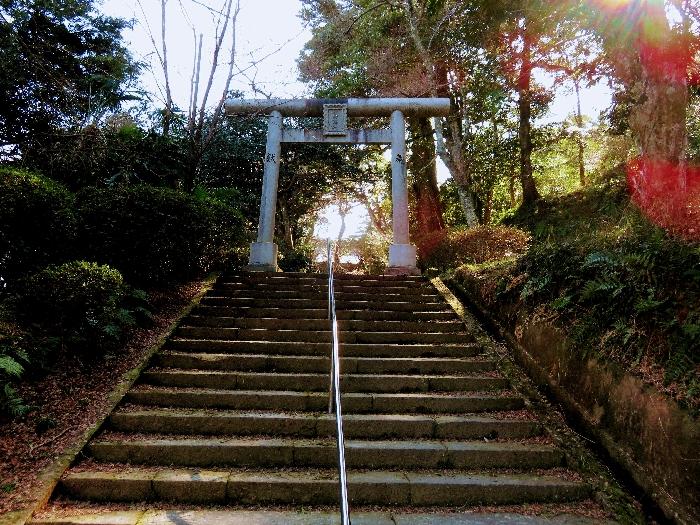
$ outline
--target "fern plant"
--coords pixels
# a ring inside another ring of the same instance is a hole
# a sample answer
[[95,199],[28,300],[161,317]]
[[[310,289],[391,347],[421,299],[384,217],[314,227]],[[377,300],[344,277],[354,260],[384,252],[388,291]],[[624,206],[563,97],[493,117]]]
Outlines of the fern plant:
[[581,290],[581,298],[584,300],[589,300],[606,294],[609,298],[616,298],[624,291],[625,285],[614,276],[610,275],[605,275],[586,282]]
[[17,347],[17,342],[15,338],[9,338],[9,342],[0,344],[0,413],[4,413],[14,417],[22,416],[30,411],[31,407],[24,402],[10,382],[20,378],[24,372],[25,366],[29,364],[29,357],[25,351]]
[[7,376],[19,378],[24,371],[24,367],[16,360],[12,357],[8,355],[0,355],[0,374]]
[[9,383],[5,383],[0,390],[0,411],[5,413],[12,417],[20,417],[25,415],[31,411],[33,407],[25,403],[23,399]]
[[585,258],[584,262],[584,266],[589,267],[602,266],[613,267],[617,265],[617,260],[611,254],[604,252],[592,252]]

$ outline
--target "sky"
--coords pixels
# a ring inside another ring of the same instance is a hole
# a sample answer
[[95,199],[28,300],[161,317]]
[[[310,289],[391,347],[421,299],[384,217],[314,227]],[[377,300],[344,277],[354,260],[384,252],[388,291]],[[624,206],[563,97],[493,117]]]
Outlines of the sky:
[[[297,79],[296,59],[310,35],[297,16],[302,4],[297,0],[241,0],[241,7],[236,28],[237,55],[236,64],[245,73],[235,76],[232,88],[246,92],[250,96],[254,96],[251,81],[264,92],[281,97],[303,96],[307,88]],[[168,55],[173,99],[182,107],[187,107],[196,46],[192,26],[204,36],[202,78],[206,77],[213,47],[215,28],[212,14],[200,4],[205,4],[218,9],[222,8],[225,0],[168,0],[166,18]],[[148,91],[158,92],[162,84],[162,72],[150,35],[154,36],[156,43],[160,46],[161,13],[159,0],[103,0],[102,9],[106,14],[134,20],[134,29],[125,31],[125,39],[134,56],[150,65],[152,72],[145,72],[141,80]],[[224,65],[212,91],[219,96],[223,85]]]
[[[297,58],[311,35],[297,16],[301,8],[300,0],[241,0],[236,36],[237,50],[236,60],[237,72],[232,87],[245,93],[247,97],[260,97],[268,95],[281,98],[309,97],[309,88],[298,80]],[[203,34],[203,47],[202,78],[207,79],[216,28],[212,14],[204,5],[220,10],[225,0],[168,0],[166,14],[167,42],[171,89],[176,105],[187,108],[191,89],[191,79],[196,46],[192,26]],[[159,0],[104,0],[101,10],[107,14],[133,20],[133,29],[125,32],[125,40],[134,57],[150,65],[141,78],[144,89],[156,95],[155,101],[163,101],[163,74],[151,38],[160,46],[161,13]],[[582,111],[593,118],[610,105],[610,92],[604,85],[582,91]],[[559,90],[545,121],[562,120],[575,109],[575,96],[568,90]],[[337,236],[339,225],[336,208],[331,207],[323,211],[314,233],[321,238]],[[356,206],[347,218],[346,237],[362,233],[368,220],[367,212],[360,206]],[[221,97],[226,66],[222,65],[213,85],[210,101]],[[446,167],[438,162],[438,179],[441,184],[449,177]],[[539,81],[548,82],[543,76]]]

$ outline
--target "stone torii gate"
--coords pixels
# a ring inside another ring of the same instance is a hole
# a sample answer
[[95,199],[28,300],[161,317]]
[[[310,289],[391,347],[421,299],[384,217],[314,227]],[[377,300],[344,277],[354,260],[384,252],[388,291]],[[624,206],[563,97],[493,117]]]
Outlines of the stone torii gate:
[[[271,99],[229,100],[226,104],[226,115],[268,115],[268,129],[257,242],[251,244],[248,270],[277,271],[277,246],[274,242],[275,217],[282,143],[373,144],[391,144],[392,164],[392,218],[393,242],[389,251],[389,274],[417,274],[416,259],[416,247],[409,241],[408,192],[406,171],[405,116],[435,117],[449,115],[451,106],[448,98],[349,98],[345,99]],[[347,117],[378,117],[391,116],[391,129],[348,129]],[[300,129],[284,128],[282,119],[286,117],[324,117],[323,129]]]

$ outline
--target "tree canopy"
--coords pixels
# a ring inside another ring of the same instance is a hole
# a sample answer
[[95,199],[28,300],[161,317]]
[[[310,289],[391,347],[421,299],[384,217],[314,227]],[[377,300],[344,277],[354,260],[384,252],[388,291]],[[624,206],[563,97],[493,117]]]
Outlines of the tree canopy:
[[3,0],[0,4],[0,140],[4,146],[11,146],[26,154],[32,147],[50,140],[59,129],[79,129],[118,109],[123,102],[136,96],[133,87],[140,68],[123,43],[122,32],[129,24],[126,20],[104,16],[98,11],[94,0],[72,0],[67,2],[58,0]]

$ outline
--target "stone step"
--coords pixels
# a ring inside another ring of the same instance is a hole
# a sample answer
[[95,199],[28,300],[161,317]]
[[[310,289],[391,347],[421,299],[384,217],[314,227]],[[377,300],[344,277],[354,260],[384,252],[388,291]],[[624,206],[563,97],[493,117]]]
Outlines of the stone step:
[[[327,291],[307,291],[296,289],[288,290],[260,289],[256,287],[251,289],[233,289],[215,288],[208,292],[208,296],[217,296],[231,298],[246,298],[265,299],[271,302],[281,299],[323,300],[327,302]],[[336,302],[355,301],[375,301],[379,298],[383,298],[389,302],[400,302],[409,301],[415,304],[426,303],[436,303],[441,301],[443,297],[436,293],[430,294],[418,294],[386,293],[382,290],[377,290],[370,292],[348,292],[336,290],[335,294]]]
[[[293,283],[269,283],[265,282],[255,283],[247,283],[243,281],[221,281],[214,284],[214,289],[225,291],[268,291],[275,292],[279,291],[286,292],[292,291],[327,294],[328,290],[327,281],[311,283],[307,282]],[[374,283],[369,285],[362,283],[337,281],[334,286],[335,293],[348,293],[397,294],[410,296],[427,295],[435,295],[435,288],[427,284],[420,286],[406,286],[391,284],[380,284]]]
[[[199,305],[193,309],[193,315],[248,318],[295,319],[313,319],[328,320],[328,308],[318,308],[314,309],[304,308],[293,309],[285,308],[270,308],[236,307]],[[389,321],[454,321],[458,319],[452,311],[436,311],[432,312],[410,311],[403,312],[399,311],[363,310],[346,310],[335,312],[338,320]]]
[[[89,454],[99,462],[184,467],[267,467],[334,468],[338,460],[335,440],[271,439],[250,438],[148,439],[112,440],[107,437],[91,443],[88,447]],[[413,441],[374,441],[346,440],[345,445],[346,466],[350,469],[482,469],[498,468],[519,469],[547,469],[562,466],[565,459],[561,451],[549,445],[491,442]]]
[[[191,339],[197,338],[225,340],[258,341],[316,342],[331,342],[331,330],[292,330],[202,327],[180,326],[176,331],[176,336]],[[461,343],[473,342],[474,338],[471,334],[461,333],[386,332],[340,332],[340,344],[351,343]]]
[[[29,525],[170,525],[174,524],[205,525],[341,525],[338,511],[310,510],[307,506],[298,511],[280,510],[240,510],[236,509],[218,510],[179,510],[175,509],[163,510],[111,511],[106,508],[100,509],[93,505],[88,513],[82,512],[82,508],[63,507],[60,514],[36,517],[32,518]],[[436,511],[428,512],[367,511],[351,509],[352,525],[428,525],[432,524],[457,525],[611,525],[615,522],[571,514],[547,515],[527,515],[493,511],[485,513]]]
[[[269,410],[319,412],[328,409],[328,393],[281,391],[259,391],[199,389],[189,389],[154,387],[142,388],[138,387],[129,391],[124,398],[126,402],[143,405],[166,407],[248,410]],[[478,393],[444,395],[420,394],[346,393],[342,400],[344,414],[357,413],[433,413],[456,414],[476,412],[520,410],[525,405],[522,397],[505,393],[498,395],[491,395]]]
[[[328,274],[318,273],[286,272],[281,273],[261,272],[255,272],[253,273],[237,273],[225,274],[220,277],[218,281],[225,282],[230,281],[237,282],[241,281],[254,283],[287,282],[300,282],[304,281],[319,282],[328,282]],[[413,284],[418,285],[425,285],[425,278],[418,276],[345,274],[335,273],[333,278],[337,282],[358,282],[369,283],[369,282],[381,284],[391,283],[395,284],[399,283],[406,286]]]
[[[272,354],[277,355],[294,355],[301,356],[305,355],[326,356],[330,355],[330,346],[328,342],[321,343],[270,341],[223,341],[219,340],[171,338],[164,347],[168,349],[189,352],[235,353],[248,353],[262,355]],[[473,357],[483,353],[482,347],[475,343],[440,345],[428,344],[343,344],[341,352],[346,357],[392,357],[403,358],[430,357]]]
[[[338,481],[331,471],[312,472],[241,471],[157,470],[133,469],[119,472],[71,472],[61,480],[59,488],[61,493],[71,498],[99,502],[122,502],[167,501],[173,503],[256,505],[284,504],[307,505],[336,505],[338,501]],[[589,497],[590,489],[584,483],[568,481],[555,476],[459,474],[374,471],[362,473],[348,472],[348,490],[350,503],[356,505],[415,506],[448,506],[513,504],[575,501]]]
[[[328,307],[327,299],[263,298],[228,297],[212,295],[206,295],[200,301],[201,305],[210,306],[272,308],[311,309],[323,309]],[[336,300],[336,311],[353,310],[360,310],[371,311],[375,310],[388,311],[411,312],[417,311],[426,312],[452,312],[447,304],[441,301],[430,303],[426,302],[417,304],[412,301],[393,301],[386,298],[382,299],[381,294],[376,294],[372,300]]]
[[[141,377],[141,382],[152,385],[173,387],[223,389],[258,390],[325,391],[329,390],[329,374],[271,373],[261,373],[178,370],[165,370],[161,371],[145,371]],[[381,392],[388,393],[411,392],[441,392],[490,391],[508,388],[509,384],[505,378],[472,376],[441,376],[356,374],[342,375],[341,382],[342,392]]]
[[[290,373],[330,373],[330,358],[317,356],[258,355],[252,354],[221,354],[167,352],[154,355],[154,364],[164,368],[234,371],[258,371]],[[342,357],[340,370],[344,374],[453,374],[473,374],[495,370],[495,362],[489,359],[468,358],[368,358]]]
[[[208,316],[190,315],[184,319],[182,324],[186,326],[253,329],[280,330],[329,331],[331,322],[327,319],[286,319],[264,318],[241,318],[233,316]],[[411,332],[434,333],[464,332],[464,324],[458,321],[444,321],[438,322],[422,321],[379,321],[346,320],[338,322],[340,333],[355,332]]]
[[[115,412],[110,416],[110,428],[120,432],[196,435],[255,435],[318,438],[336,436],[335,416],[327,413],[313,414],[294,414],[261,412],[197,411],[159,410]],[[418,439],[494,439],[498,438],[517,439],[538,436],[543,432],[538,422],[529,420],[478,416],[439,416],[400,414],[396,415],[372,414],[350,414],[343,417],[344,432],[347,439],[413,438]]]

